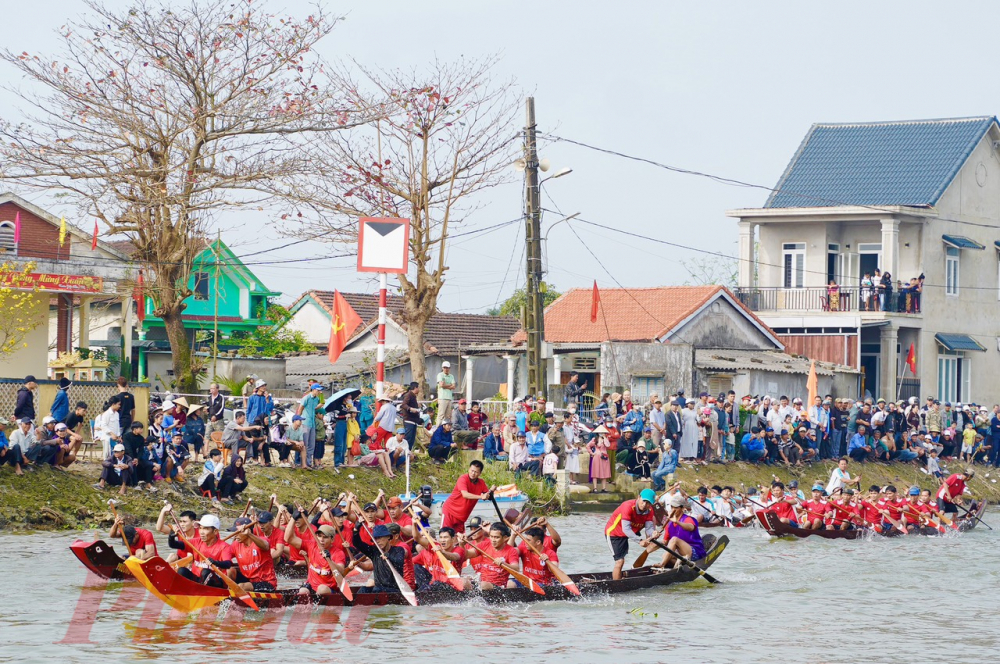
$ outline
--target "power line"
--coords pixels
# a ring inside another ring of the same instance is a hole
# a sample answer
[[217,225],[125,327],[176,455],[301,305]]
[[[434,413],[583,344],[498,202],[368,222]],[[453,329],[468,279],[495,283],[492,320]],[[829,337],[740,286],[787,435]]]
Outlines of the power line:
[[[721,184],[762,190],[773,193],[783,193],[833,206],[845,206],[862,208],[885,214],[902,214],[897,210],[891,209],[887,206],[851,203],[840,200],[799,193],[791,190],[748,182],[728,177],[662,163],[648,158],[631,155],[618,151],[543,132],[544,136],[557,142],[563,142],[625,159],[642,163],[675,173],[706,178]],[[932,217],[936,219],[996,230],[997,225],[937,216]],[[920,208],[912,207],[913,212],[901,213],[913,216],[930,216],[920,214]],[[898,207],[909,207],[902,205]]]

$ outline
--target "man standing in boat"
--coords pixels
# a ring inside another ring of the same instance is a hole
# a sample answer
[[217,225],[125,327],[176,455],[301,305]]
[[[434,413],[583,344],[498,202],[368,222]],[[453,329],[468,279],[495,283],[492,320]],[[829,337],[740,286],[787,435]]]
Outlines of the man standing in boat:
[[966,490],[966,485],[968,481],[974,477],[974,468],[968,467],[961,473],[953,474],[943,481],[938,491],[937,496],[940,509],[947,514],[953,513],[958,514],[958,508],[964,501],[963,496]]
[[472,460],[469,466],[468,472],[458,479],[452,493],[442,506],[442,527],[452,528],[456,533],[464,533],[466,522],[479,501],[489,499],[492,489],[480,477],[484,467],[483,463],[478,460]]
[[[613,513],[606,524],[605,533],[614,559],[613,580],[621,579],[625,556],[628,552],[629,540],[633,540],[641,547],[647,547],[655,532],[653,505],[656,500],[655,492],[648,488],[641,491],[638,498],[623,502]],[[640,537],[640,531],[645,535]]]

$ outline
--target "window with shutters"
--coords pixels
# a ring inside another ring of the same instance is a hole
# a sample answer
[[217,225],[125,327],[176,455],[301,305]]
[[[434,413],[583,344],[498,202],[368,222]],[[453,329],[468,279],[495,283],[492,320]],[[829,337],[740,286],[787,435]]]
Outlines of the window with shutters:
[[708,393],[714,397],[721,393],[727,393],[732,389],[733,379],[732,375],[710,375],[708,378]]
[[0,224],[0,251],[7,252],[16,253],[17,246],[14,240],[15,236],[15,226],[13,222],[5,221]]
[[946,275],[945,294],[951,296],[957,296],[959,292],[960,258],[960,250],[954,247],[946,247]]
[[785,243],[782,245],[783,255],[783,282],[784,288],[804,288],[805,256],[805,243]]
[[632,402],[640,404],[644,403],[649,399],[650,395],[655,394],[662,398],[664,382],[662,377],[647,377],[640,376],[632,378],[630,389],[632,393]]

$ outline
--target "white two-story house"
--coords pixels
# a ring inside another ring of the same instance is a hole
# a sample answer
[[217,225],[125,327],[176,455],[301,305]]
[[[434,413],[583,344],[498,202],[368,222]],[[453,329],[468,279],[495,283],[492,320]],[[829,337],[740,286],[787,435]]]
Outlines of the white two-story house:
[[[865,390],[889,400],[926,393],[944,401],[994,403],[1000,398],[1000,201],[1000,124],[991,116],[937,120],[815,125],[811,128],[763,207],[726,212],[739,220],[739,298],[774,330],[789,352],[863,369]],[[880,298],[878,289],[864,288],[863,276],[877,272],[888,273],[892,291]],[[901,290],[922,277],[920,293],[901,294]],[[916,359],[916,377],[905,364],[912,344]]]

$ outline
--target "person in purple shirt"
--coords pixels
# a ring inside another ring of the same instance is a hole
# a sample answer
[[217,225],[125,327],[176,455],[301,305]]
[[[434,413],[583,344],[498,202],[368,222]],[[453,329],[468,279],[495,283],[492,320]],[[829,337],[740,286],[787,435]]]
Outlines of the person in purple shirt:
[[[688,500],[679,492],[669,496],[669,509],[666,538],[667,542],[667,548],[678,553],[691,561],[696,561],[705,557],[706,553],[698,528],[698,521],[686,512]],[[669,553],[665,553],[659,567],[666,567],[672,564],[675,568],[681,565],[682,561]]]

